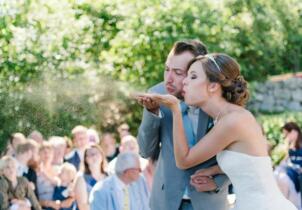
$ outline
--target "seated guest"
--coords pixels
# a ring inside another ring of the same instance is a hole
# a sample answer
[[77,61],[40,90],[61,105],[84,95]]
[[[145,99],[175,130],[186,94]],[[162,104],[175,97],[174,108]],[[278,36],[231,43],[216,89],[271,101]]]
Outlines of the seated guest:
[[49,138],[49,142],[50,142],[54,149],[54,152],[53,165],[60,166],[64,161],[65,151],[66,153],[67,147],[67,143],[65,138],[63,137],[57,136],[53,136]]
[[15,151],[17,147],[17,145],[21,144],[22,143],[26,142],[26,140],[25,136],[21,133],[13,133],[10,138],[9,140],[9,144],[7,148],[6,155],[13,156],[15,156]]
[[288,154],[278,167],[275,170],[275,174],[280,188],[285,197],[293,203],[294,203],[299,210],[301,207],[301,195],[300,197],[301,187],[299,182],[299,178],[302,170],[302,134],[300,129],[298,125],[294,122],[290,122],[285,124],[282,128],[283,133],[288,147]]
[[[127,152],[133,152],[137,154],[139,154],[139,147],[137,141],[137,140],[134,136],[130,135],[129,135],[122,137],[119,149],[120,153]],[[115,169],[116,159],[118,158],[114,158],[108,165],[108,170],[109,174],[113,174],[115,173]],[[142,171],[145,169],[148,163],[148,160],[141,157],[139,158]]]
[[83,173],[79,173],[79,174],[75,181],[75,189],[74,187],[75,196],[77,207],[80,210],[87,210],[89,209],[89,205],[88,201],[90,192],[92,188],[96,183],[101,181],[102,180],[107,176],[106,169],[106,160],[105,155],[103,151],[98,145],[92,144],[85,150],[84,155]]
[[112,133],[104,133],[101,140],[101,146],[105,153],[107,161],[109,162],[115,158],[119,154],[119,150],[117,144],[116,145],[116,140],[113,135]]
[[38,159],[38,145],[35,141],[31,140],[28,140],[27,142],[19,144],[16,149],[16,152],[15,157],[17,161],[17,176],[23,176],[27,178],[30,183],[31,188],[34,190],[35,194],[38,199],[38,194],[36,186],[37,184],[37,177],[36,170]]
[[68,162],[72,164],[76,167],[77,170],[79,170],[80,164],[83,159],[83,155],[85,150],[88,145],[89,141],[87,132],[87,128],[83,126],[79,125],[72,129],[72,137],[73,143],[75,147],[70,153],[65,156],[65,162]]
[[131,135],[130,130],[129,132],[130,128],[129,125],[126,123],[124,123],[120,125],[117,130],[118,132],[120,141],[123,137],[124,137],[128,135]]
[[59,205],[59,209],[62,210],[72,210],[74,205],[74,193],[72,188],[72,184],[77,172],[75,167],[72,164],[68,163],[64,163],[61,167],[59,174],[60,181],[60,185],[57,185],[54,190],[53,198],[52,199],[55,203]]
[[40,146],[44,141],[43,135],[39,132],[39,131],[35,130],[31,132],[28,136],[28,138],[33,140],[36,141]]
[[125,152],[118,155],[115,167],[115,175],[110,176],[101,182],[97,183],[93,188],[90,195],[89,201],[91,210],[120,210],[124,209],[135,210],[145,210],[149,209],[148,202],[148,193],[146,183],[143,182],[134,184],[140,177],[141,167],[140,169],[139,155],[135,153],[131,152]]
[[19,144],[16,149],[15,156],[16,161],[17,159],[17,176],[23,176],[23,174],[28,173],[29,168],[28,165],[28,164],[32,157],[33,153],[32,148],[32,144],[28,142],[24,142],[24,143]]
[[5,210],[9,209],[14,210],[42,210],[37,199],[26,178],[22,177],[17,177],[17,164],[15,159],[9,156],[3,156],[0,161],[0,210]]
[[43,204],[44,208],[42,209],[53,210],[72,210],[74,206],[74,195],[73,188],[72,184],[74,179],[77,172],[75,168],[72,164],[68,163],[63,163],[63,165],[61,165],[60,171],[58,175],[58,177],[60,180],[54,188],[52,198],[49,200],[44,199],[43,201],[39,201]]
[[90,143],[95,144],[99,144],[100,142],[99,134],[98,133],[95,129],[91,128],[90,127],[87,131],[89,142]]
[[40,163],[37,175],[37,183],[38,195],[41,206],[42,205],[43,209],[48,209],[48,210],[57,208],[57,205],[52,205],[54,204],[47,201],[51,201],[54,193],[54,187],[60,183],[60,181],[58,177],[58,172],[59,171],[55,170],[55,166],[52,164],[53,158],[54,153],[52,145],[48,142],[43,142],[41,146],[39,151],[40,159]]

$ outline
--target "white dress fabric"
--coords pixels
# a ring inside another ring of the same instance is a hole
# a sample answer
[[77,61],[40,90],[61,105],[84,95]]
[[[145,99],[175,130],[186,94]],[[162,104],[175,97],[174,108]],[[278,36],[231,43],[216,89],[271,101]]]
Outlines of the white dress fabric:
[[285,198],[279,189],[274,177],[270,156],[253,156],[238,152],[228,150],[224,150],[217,155],[217,161],[220,167],[229,178],[233,185],[236,196],[236,202],[233,210],[297,210],[297,208],[289,201]]

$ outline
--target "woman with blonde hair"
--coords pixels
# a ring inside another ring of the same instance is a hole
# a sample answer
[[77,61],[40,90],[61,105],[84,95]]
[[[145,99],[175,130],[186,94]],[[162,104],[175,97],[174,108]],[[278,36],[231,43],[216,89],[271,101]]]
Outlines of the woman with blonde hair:
[[42,210],[37,199],[26,178],[22,177],[17,177],[17,163],[15,159],[9,156],[3,156],[0,161],[0,210],[12,209],[25,210]]

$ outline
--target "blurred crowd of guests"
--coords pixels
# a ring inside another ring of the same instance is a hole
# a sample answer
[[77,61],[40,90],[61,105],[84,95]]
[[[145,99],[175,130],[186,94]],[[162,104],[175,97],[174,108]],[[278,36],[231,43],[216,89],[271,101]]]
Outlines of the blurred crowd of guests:
[[[14,133],[11,137],[5,153],[0,159],[0,210],[76,210],[149,210],[149,195],[152,185],[154,168],[156,163],[155,158],[147,160],[139,156],[139,150],[137,139],[131,135],[127,124],[123,124],[118,128],[119,140],[119,145],[113,133],[105,133],[100,137],[96,130],[87,128],[81,125],[74,127],[71,132],[71,140],[65,137],[53,136],[45,141],[41,132],[33,131],[27,138],[21,133]],[[281,192],[301,210],[302,136],[301,130],[295,122],[288,122],[281,128],[287,149],[287,154],[278,166],[274,170]]]
[[50,137],[48,140],[44,140],[43,135],[37,131],[32,132],[27,138],[21,133],[16,133],[12,134],[6,151],[2,156],[0,162],[0,210],[31,210],[29,209],[38,210],[42,209],[49,210],[103,210],[117,209],[126,210],[149,210],[149,194],[151,190],[155,160],[151,159],[150,160],[144,159],[139,156],[139,150],[137,139],[131,135],[127,124],[123,124],[118,128],[119,138],[119,143],[118,145],[114,133],[105,133],[100,137],[97,131],[93,129],[88,129],[81,125],[74,127],[71,132],[71,140],[65,137],[55,136]]

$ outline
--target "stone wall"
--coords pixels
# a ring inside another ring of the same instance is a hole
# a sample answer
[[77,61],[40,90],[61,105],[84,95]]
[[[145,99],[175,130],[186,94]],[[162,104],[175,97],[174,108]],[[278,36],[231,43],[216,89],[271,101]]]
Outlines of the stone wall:
[[274,112],[293,111],[302,111],[302,78],[298,77],[294,77],[289,79],[280,81],[268,81],[264,83],[258,83],[258,82],[251,84],[251,97],[247,106],[248,110],[259,112],[269,112],[276,113]]

